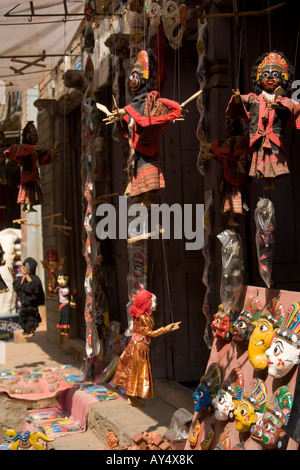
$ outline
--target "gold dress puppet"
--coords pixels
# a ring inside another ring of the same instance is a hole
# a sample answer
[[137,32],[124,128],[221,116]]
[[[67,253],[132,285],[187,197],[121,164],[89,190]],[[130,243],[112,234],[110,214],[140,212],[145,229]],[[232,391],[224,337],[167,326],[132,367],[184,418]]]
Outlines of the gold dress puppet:
[[133,327],[131,339],[127,346],[121,355],[113,381],[114,385],[124,387],[128,400],[128,404],[135,406],[142,406],[137,397],[144,398],[153,398],[153,386],[150,361],[149,352],[151,338],[157,337],[169,332],[179,329],[179,321],[157,329],[153,329],[154,325],[153,311],[156,309],[156,296],[145,289],[141,289],[135,296],[133,305],[130,308],[130,313],[133,318]]

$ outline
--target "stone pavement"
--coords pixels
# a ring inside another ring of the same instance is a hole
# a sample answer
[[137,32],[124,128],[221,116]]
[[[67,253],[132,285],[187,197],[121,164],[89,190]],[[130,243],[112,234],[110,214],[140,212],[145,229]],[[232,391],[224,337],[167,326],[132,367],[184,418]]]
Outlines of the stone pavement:
[[[157,431],[161,436],[165,433],[169,426],[175,411],[181,407],[193,412],[191,392],[183,387],[179,386],[173,382],[160,381],[154,384],[155,396],[152,400],[143,400],[144,408],[135,408],[128,405],[125,399],[118,400],[100,401],[89,405],[87,421],[87,430],[84,432],[56,438],[53,442],[47,444],[47,449],[66,450],[97,450],[107,446],[106,436],[108,431],[113,431],[119,439],[119,446],[126,446],[132,444],[132,437],[138,433]],[[5,364],[0,364],[0,369],[4,370],[25,367],[58,367],[63,365],[70,364],[80,369],[82,362],[72,354],[68,348],[57,346],[47,340],[47,333],[42,324],[33,337],[23,342],[5,342]],[[28,409],[39,409],[56,406],[57,400],[52,398],[33,402],[11,398],[4,393],[0,393],[0,405],[1,409],[0,430],[3,436],[4,430],[10,427],[17,429],[23,422],[24,418],[28,413]],[[13,410],[17,410],[14,416]]]

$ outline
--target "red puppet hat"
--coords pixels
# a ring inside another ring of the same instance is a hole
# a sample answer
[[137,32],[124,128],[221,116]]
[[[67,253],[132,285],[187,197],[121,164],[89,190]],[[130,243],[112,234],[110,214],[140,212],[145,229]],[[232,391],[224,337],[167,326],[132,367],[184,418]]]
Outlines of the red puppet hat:
[[151,314],[150,308],[151,306],[151,302],[153,295],[153,294],[148,291],[144,289],[143,289],[138,292],[134,298],[134,304],[129,309],[130,313],[132,317],[137,318],[144,314],[145,313],[149,315]]

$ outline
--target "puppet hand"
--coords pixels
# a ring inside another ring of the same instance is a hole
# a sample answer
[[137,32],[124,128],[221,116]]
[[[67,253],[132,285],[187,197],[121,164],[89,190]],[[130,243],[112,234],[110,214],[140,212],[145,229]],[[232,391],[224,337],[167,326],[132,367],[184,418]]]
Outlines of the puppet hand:
[[200,141],[200,156],[203,161],[205,161],[209,160],[214,157],[214,155],[211,149],[211,144],[203,141]]
[[103,119],[103,121],[108,121],[107,124],[109,124],[117,122],[123,119],[126,114],[126,113],[125,109],[121,108],[123,109],[114,110],[107,118]]
[[165,327],[167,332],[169,332],[174,331],[179,329],[179,324],[180,326],[181,321],[173,323],[172,323],[168,325]]
[[235,90],[233,89],[232,91],[234,96],[234,100],[236,104],[240,103],[240,91],[239,89]]
[[41,150],[41,146],[38,144],[34,146],[34,150],[36,151],[40,151]]

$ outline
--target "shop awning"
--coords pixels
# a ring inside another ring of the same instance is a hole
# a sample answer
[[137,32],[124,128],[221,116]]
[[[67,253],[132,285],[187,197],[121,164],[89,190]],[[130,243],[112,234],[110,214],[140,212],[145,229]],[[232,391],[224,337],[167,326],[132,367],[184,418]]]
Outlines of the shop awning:
[[53,70],[67,50],[81,24],[84,19],[84,10],[85,0],[2,0],[0,8],[0,28],[1,33],[0,50],[0,77],[2,89],[4,81],[6,92],[13,91],[24,91],[42,82],[49,72]]

